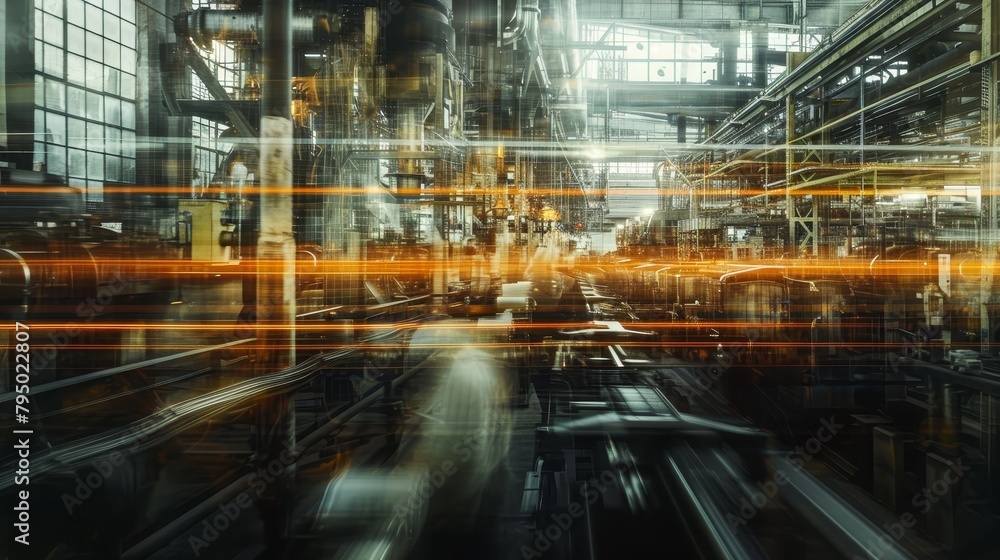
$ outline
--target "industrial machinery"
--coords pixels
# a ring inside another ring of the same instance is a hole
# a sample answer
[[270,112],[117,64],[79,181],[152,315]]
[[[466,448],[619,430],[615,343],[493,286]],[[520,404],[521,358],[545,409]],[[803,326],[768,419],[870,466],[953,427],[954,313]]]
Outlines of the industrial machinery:
[[[0,60],[0,314],[16,328],[0,330],[0,419],[29,425],[33,556],[41,560],[221,558],[611,558],[663,550],[683,558],[993,558],[1000,513],[1000,291],[995,278],[1000,233],[997,154],[1000,7],[960,0],[826,0],[763,2],[651,0],[234,0],[8,1],[0,14],[7,41]],[[0,455],[0,497],[20,502],[22,456],[11,444]],[[28,531],[6,522],[0,538]]]

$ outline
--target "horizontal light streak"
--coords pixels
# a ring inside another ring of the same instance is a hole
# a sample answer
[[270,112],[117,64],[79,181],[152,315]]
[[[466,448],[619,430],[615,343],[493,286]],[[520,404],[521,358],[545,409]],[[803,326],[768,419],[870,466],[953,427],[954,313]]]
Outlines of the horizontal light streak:
[[[198,189],[200,197],[195,199],[183,198],[197,202],[236,202],[235,196],[240,189],[244,196],[262,194],[289,194],[307,196],[329,196],[366,195],[376,192],[394,192],[390,189],[373,184],[369,186],[274,186],[246,186],[242,188],[213,186]],[[507,186],[508,192],[504,194],[504,187],[480,188],[457,184],[447,187],[435,186],[419,192],[413,192],[414,200],[402,202],[423,203],[468,205],[472,200],[459,200],[447,202],[435,202],[430,199],[435,194],[447,194],[451,196],[513,196],[520,193],[515,185]],[[106,185],[103,189],[104,196],[111,194],[154,194],[190,196],[192,191],[191,187],[177,186],[120,186]],[[552,196],[583,197],[579,184],[567,182],[563,188],[539,186],[532,186],[528,191],[531,196]],[[665,191],[654,186],[609,187],[608,192],[615,195],[655,195]],[[53,193],[52,187],[36,186],[27,187],[17,186],[0,186],[0,191],[8,189],[27,194]],[[224,200],[209,197],[224,194],[231,198]],[[404,189],[396,194],[406,196],[408,192]],[[688,193],[686,189],[679,189],[677,193]],[[423,202],[419,197],[428,197]],[[595,192],[587,195],[594,196]]]
[[[457,148],[476,151],[475,156],[482,157],[496,156],[498,149],[502,147],[505,152],[522,150],[529,151],[549,150],[554,153],[579,155],[590,159],[625,158],[658,154],[662,160],[663,151],[673,154],[693,154],[716,151],[769,151],[790,150],[794,152],[828,151],[847,152],[863,150],[867,153],[901,153],[950,155],[1000,153],[1000,147],[962,144],[949,145],[901,144],[867,144],[863,146],[850,144],[788,143],[690,143],[650,140],[604,142],[600,141],[557,141],[501,139],[481,140],[445,139],[428,137],[422,140],[423,151],[413,151],[413,140],[402,138],[379,138],[371,140],[352,138],[325,138],[291,139],[294,144],[305,146],[346,146],[353,155],[384,154],[383,159],[396,159],[397,151],[413,159],[434,159],[438,153],[433,150],[441,147],[441,157],[454,158],[453,151]],[[139,150],[151,150],[173,145],[196,145],[196,138],[138,136],[132,141],[111,140],[107,137],[95,136],[67,136],[70,146],[88,144],[130,145]],[[242,138],[237,141],[218,140],[219,145],[250,144],[266,144],[269,140],[256,138],[251,141]],[[290,139],[280,139],[273,142],[285,143]]]
[[[648,261],[620,257],[617,261],[609,261],[598,263],[579,262],[574,268],[587,270],[615,266],[623,267],[622,271],[644,265],[648,267],[670,267],[671,274],[678,272],[697,275],[697,271],[710,271],[716,269],[734,272],[744,268],[764,266],[775,267],[789,271],[811,270],[815,271],[851,269],[868,269],[872,258],[850,257],[790,261],[777,259],[773,260],[735,261],[720,260],[711,262],[666,260]],[[252,268],[254,264],[275,265],[285,262],[277,259],[249,259],[237,262],[223,263],[185,259],[141,258],[119,257],[112,251],[95,251],[94,258],[80,258],[78,251],[67,257],[51,257],[52,253],[44,253],[24,250],[23,255],[33,264],[92,266],[110,267],[114,265],[141,267],[201,264],[205,267],[197,271],[223,274],[235,268]],[[401,258],[393,254],[393,260],[371,259],[338,259],[318,260],[297,258],[296,263],[305,263],[312,267],[330,266],[339,268],[346,265],[369,266],[381,265],[398,267],[415,266],[425,267],[427,263],[450,264],[454,265],[471,260],[458,256],[448,259],[416,258]],[[941,248],[910,248],[904,259],[887,259],[881,256],[874,264],[922,267],[924,262],[936,265],[938,261],[912,257],[922,251],[949,253]],[[963,267],[982,265],[981,259],[971,258],[963,261]],[[298,249],[299,253],[310,251],[313,246],[301,245]],[[399,249],[405,252],[408,247],[389,247],[388,249]],[[511,255],[510,260],[519,260],[519,255]],[[532,258],[545,260],[541,254]],[[558,261],[560,256],[556,255],[551,260]],[[10,247],[13,251],[18,251],[18,247]],[[959,266],[953,262],[952,267]]]
[[[585,341],[556,340],[548,343],[476,342],[475,347],[480,349],[557,350],[559,346],[568,345],[577,349],[589,348],[598,349],[614,345],[639,351],[682,349],[701,349],[716,350],[719,343],[711,341],[675,341],[653,345],[627,344],[619,341],[593,343],[589,344]],[[396,351],[407,348],[413,350],[442,350],[467,348],[470,343],[443,343],[370,347],[347,344],[320,344],[313,341],[296,341],[295,345],[276,343],[267,345],[255,344],[246,344],[232,351],[233,357],[251,351],[279,349],[313,350],[319,352],[353,349],[363,352]],[[168,351],[180,352],[205,348],[201,344],[170,344],[133,347],[108,344],[69,344],[59,347],[60,350],[87,351],[99,351],[118,350],[130,352],[143,348],[149,352]],[[810,342],[766,341],[755,342],[749,350],[804,349],[834,349],[843,348],[843,342]],[[914,344],[906,342],[888,343],[850,341],[851,346],[858,349],[889,351],[898,350],[913,350]],[[939,342],[922,344],[920,348],[925,350],[956,347]],[[654,359],[647,364],[636,364],[651,367],[669,368],[678,364],[659,362]],[[748,346],[744,343],[723,343],[723,347],[728,348]],[[197,361],[199,357],[190,357],[177,362]],[[39,351],[44,352],[44,346]]]
[[[137,322],[115,323],[91,323],[84,325],[74,322],[32,322],[32,330],[73,330],[98,332],[103,331],[128,331],[139,329],[150,331],[165,331],[182,330],[186,332],[232,332],[236,326],[239,330],[270,331],[285,331],[296,330],[314,332],[392,331],[400,329],[399,324],[368,324],[359,322],[354,324],[327,324],[322,320],[273,323],[275,322],[251,323],[240,322],[237,326],[235,316],[230,324],[224,321],[212,324],[202,321],[194,325],[181,322],[151,323]],[[739,330],[762,332],[770,329],[807,331],[813,327],[823,330],[834,327],[871,328],[882,327],[883,323],[876,321],[865,321],[819,322],[814,326],[811,321],[795,322],[774,322],[679,321],[675,322],[635,322],[623,323],[629,330],[658,330],[662,331],[679,330],[689,333],[692,338],[712,336],[706,332],[696,332],[711,329],[717,330],[732,343],[732,337],[744,334]],[[628,339],[615,337],[615,331],[605,331],[589,322],[562,322],[558,323],[517,323],[516,330],[565,331],[593,329],[596,334],[595,339]],[[513,325],[476,325],[460,322],[453,324],[425,324],[424,327],[437,331],[452,331],[464,333],[507,332]],[[583,341],[591,339],[585,336],[559,335],[555,331],[552,335]],[[631,339],[637,343],[654,341],[644,339],[640,334]]]

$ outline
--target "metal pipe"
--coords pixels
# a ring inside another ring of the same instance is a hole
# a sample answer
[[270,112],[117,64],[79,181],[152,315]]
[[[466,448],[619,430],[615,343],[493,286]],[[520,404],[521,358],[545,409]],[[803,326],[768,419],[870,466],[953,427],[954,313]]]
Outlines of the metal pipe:
[[[585,104],[587,99],[582,79],[575,77],[582,64],[579,48],[570,48],[568,59],[561,75],[567,76],[565,86],[569,95],[569,101],[573,104]],[[572,45],[579,44],[579,26],[576,7],[576,0],[563,0],[562,11],[563,16],[564,36],[568,44]],[[585,130],[587,121],[586,108],[584,107],[581,119]]]
[[[844,557],[851,557],[855,555],[866,556],[870,553],[870,543],[879,543],[885,540],[884,534],[872,523],[860,515],[840,497],[813,477],[808,472],[778,453],[774,453],[770,458],[769,462],[774,471],[782,473],[788,482],[782,489],[783,502],[788,504],[792,511],[815,526],[826,528],[826,536],[834,551]],[[894,542],[883,549],[879,557],[888,560],[913,560],[913,556],[901,546]]]
[[522,77],[521,96],[526,94],[531,71],[534,68],[540,86],[544,89],[549,89],[551,86],[538,36],[538,29],[540,17],[540,12],[536,5],[532,10],[524,9],[531,12],[525,23],[525,39],[529,46],[529,64],[525,66]]
[[[857,60],[851,54],[859,45],[875,36],[890,36],[908,25],[922,25],[934,19],[934,26],[926,28],[931,30],[942,24],[938,20],[942,14],[952,9],[955,0],[947,0],[920,14],[919,20],[913,21],[909,19],[915,11],[925,5],[921,0],[907,0],[903,3],[881,2],[870,4],[848,19],[814,53],[793,69],[791,68],[768,87],[760,99],[765,102],[776,102],[784,100],[788,93],[796,91],[804,84],[814,79],[818,72],[839,72],[841,67],[829,68],[830,60],[837,60],[841,66],[856,64]],[[764,104],[755,102],[744,107],[722,125],[717,132],[720,138],[737,122],[745,122],[761,111]],[[978,10],[982,7],[974,4],[970,10]]]
[[[213,352],[234,346],[256,341],[252,338],[248,338],[162,357],[156,358],[103,370],[87,374],[42,384],[31,388],[31,392],[35,395],[79,384],[151,367],[160,366],[167,363],[184,359],[199,355]],[[10,392],[0,396],[0,403],[8,402],[15,400],[16,393]],[[11,252],[6,249],[0,248],[0,252]]]
[[[579,27],[576,9],[576,0],[563,0],[562,5],[562,18],[564,38],[568,45],[576,45],[580,43],[579,36]],[[581,60],[579,49],[570,47],[569,52],[568,68],[564,68],[564,75],[569,76],[581,65]],[[572,94],[574,89],[579,90],[581,86],[578,80],[574,88],[571,84],[570,88]],[[570,98],[575,102],[577,100],[574,96]]]
[[[501,38],[501,46],[507,46],[513,44],[522,38],[525,32],[525,25],[522,13],[524,9],[523,4],[523,0],[517,0],[515,7],[513,18],[502,31]],[[537,0],[529,0],[534,2],[537,9]]]
[[[257,42],[264,36],[264,15],[260,13],[246,12],[235,10],[198,9],[194,11],[181,13],[174,20],[174,30],[178,36],[191,38],[193,42],[203,49],[210,49],[214,40],[238,42]],[[300,44],[329,43],[336,38],[340,25],[339,15],[322,12],[306,12],[296,13],[291,20],[293,43]]]
[[760,550],[741,540],[740,535],[731,529],[724,510],[712,499],[713,491],[712,480],[706,473],[711,472],[704,462],[700,460],[689,445],[683,445],[664,455],[667,467],[661,472],[661,476],[669,475],[680,492],[675,493],[691,515],[687,518],[693,527],[697,528],[707,537],[706,542],[714,556],[736,560],[750,560],[764,557]]
[[[20,254],[10,249],[4,248],[0,248],[0,261],[7,260],[13,260],[15,264],[4,266],[8,284],[13,281],[11,273],[20,268],[21,275],[23,279],[23,285],[20,309],[21,315],[26,317],[29,307],[32,282],[30,266]],[[10,392],[0,396],[0,402],[15,400],[16,393]]]

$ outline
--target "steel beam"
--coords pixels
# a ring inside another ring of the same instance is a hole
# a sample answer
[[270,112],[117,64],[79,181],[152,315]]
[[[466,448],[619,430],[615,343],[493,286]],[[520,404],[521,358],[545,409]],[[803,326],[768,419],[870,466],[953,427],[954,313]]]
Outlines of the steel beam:
[[982,0],[982,58],[992,60],[982,68],[981,122],[982,164],[982,189],[981,240],[982,260],[980,292],[980,327],[981,351],[990,352],[991,332],[988,308],[994,297],[993,289],[994,279],[993,271],[996,261],[998,243],[997,208],[998,203],[997,190],[1000,186],[1000,157],[992,150],[998,146],[998,123],[1000,116],[997,105],[999,100],[997,80],[1000,75],[1000,59],[995,57],[1000,51],[1000,5],[990,0]]
[[215,74],[190,42],[186,40],[181,42],[185,62],[189,65],[215,99],[222,102],[222,108],[233,127],[245,138],[253,138],[257,136],[256,131],[243,114],[234,105],[228,93],[218,80]]

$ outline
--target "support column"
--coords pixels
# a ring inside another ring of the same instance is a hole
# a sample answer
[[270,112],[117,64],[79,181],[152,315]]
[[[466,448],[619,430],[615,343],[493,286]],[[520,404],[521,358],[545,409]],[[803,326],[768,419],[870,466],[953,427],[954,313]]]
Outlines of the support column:
[[[268,374],[295,364],[295,242],[292,229],[293,153],[293,124],[291,118],[292,25],[293,0],[270,0],[264,3],[263,76],[261,91],[260,186],[260,233],[257,256],[257,315],[259,355],[258,374]],[[272,545],[279,544],[290,536],[292,504],[291,499],[295,467],[278,460],[295,447],[294,396],[289,394],[267,398],[258,404],[256,463],[265,468],[277,461],[282,467],[281,475],[265,492],[258,504],[264,524],[265,539]]]
[[[786,99],[785,117],[786,131],[785,137],[786,149],[785,167],[786,175],[786,190],[785,194],[786,208],[786,216],[789,221],[788,240],[785,251],[797,251],[796,237],[797,233],[797,210],[794,200],[791,195],[792,174],[794,170],[795,154],[791,144],[795,136],[795,106],[793,94],[789,94]],[[792,70],[792,59],[789,55],[788,72]]]
[[[983,352],[990,352],[991,332],[988,306],[994,299],[994,277],[993,272],[999,244],[997,223],[998,205],[997,189],[1000,185],[1000,159],[992,150],[998,143],[998,122],[1000,115],[997,106],[999,99],[996,80],[1000,75],[1000,63],[995,59],[982,67],[981,127],[982,157],[982,187],[981,242],[982,258],[980,300],[980,326],[981,348]],[[991,0],[982,0],[982,58],[987,59],[1000,52],[1000,6]]]
[[[796,104],[794,93],[790,93],[786,99],[786,179],[786,212],[789,223],[789,237],[786,251],[794,251],[795,256],[803,256],[810,253],[814,255],[818,254],[818,222],[817,205],[813,196],[807,204],[802,204],[802,209],[797,202],[796,197],[791,195],[791,190],[796,182],[793,178],[796,162],[811,158],[822,160],[814,151],[802,156],[796,156],[792,144],[796,137]],[[789,73],[804,59],[806,53],[788,53],[787,66]],[[802,239],[798,242],[798,233],[800,229],[804,232]]]
[[737,85],[737,63],[739,43],[740,36],[738,31],[725,32],[723,36],[721,48],[721,59],[718,65],[719,84],[731,86]]
[[[982,157],[982,192],[981,239],[980,332],[982,353],[991,352],[991,334],[989,304],[994,301],[994,269],[999,244],[997,222],[998,206],[997,188],[1000,181],[1000,159],[992,150],[997,144],[999,112],[997,105],[1000,98],[996,81],[1000,74],[1000,63],[995,59],[982,67],[981,127]],[[1000,446],[997,439],[997,434],[1000,427],[1000,398],[983,394],[981,401],[981,451],[986,462],[990,496],[995,502],[1000,494]],[[1000,5],[990,0],[982,0],[982,58],[987,59],[1000,52]]]
[[766,29],[755,29],[752,33],[753,46],[752,63],[752,83],[755,88],[764,88],[767,84],[767,64],[768,40],[768,33]]

